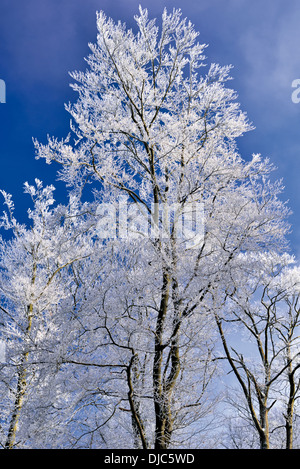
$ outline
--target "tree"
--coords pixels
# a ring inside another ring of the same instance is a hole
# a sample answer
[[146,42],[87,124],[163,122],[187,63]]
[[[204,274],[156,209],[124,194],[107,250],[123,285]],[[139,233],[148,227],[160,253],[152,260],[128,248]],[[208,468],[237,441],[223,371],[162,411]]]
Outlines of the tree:
[[[1,333],[6,345],[5,361],[1,366],[1,390],[4,395],[2,403],[3,409],[2,431],[4,448],[10,449],[15,447],[18,429],[22,444],[29,444],[22,441],[23,435],[19,427],[25,428],[21,416],[31,404],[28,400],[30,389],[34,388],[37,395],[43,379],[49,379],[57,365],[61,334],[66,332],[61,331],[57,335],[56,311],[70,293],[68,287],[72,279],[67,274],[68,267],[80,259],[90,254],[90,244],[82,238],[87,226],[79,216],[75,200],[71,201],[69,207],[58,206],[52,209],[54,186],[48,186],[44,188],[42,182],[36,179],[36,186],[25,185],[25,192],[32,198],[33,208],[28,210],[30,226],[20,225],[14,215],[14,206],[11,196],[2,191],[7,209],[2,218],[2,227],[13,232],[12,239],[7,241],[1,238],[0,267]],[[36,406],[36,396],[33,404]]]
[[[122,364],[127,373],[123,380],[135,436],[142,447],[167,448],[175,442],[178,409],[195,409],[194,422],[197,418],[197,404],[204,385],[203,370],[190,401],[186,401],[186,386],[190,386],[192,362],[202,363],[193,333],[206,316],[209,294],[241,252],[280,251],[285,249],[286,218],[289,210],[280,200],[281,183],[270,181],[271,164],[255,154],[250,161],[244,161],[237,152],[236,139],[251,128],[244,113],[240,111],[234,91],[226,87],[230,68],[212,64],[206,75],[198,75],[204,65],[204,45],[197,43],[197,35],[191,22],[181,18],[179,9],[169,14],[164,10],[160,29],[148,16],[148,11],[141,8],[136,18],[137,33],[107,18],[103,12],[97,14],[97,44],[90,44],[91,53],[87,60],[89,68],[85,71],[71,74],[76,83],[72,86],[79,96],[76,104],[66,106],[73,120],[71,128],[75,138],[72,144],[70,135],[62,141],[50,137],[46,146],[36,141],[37,158],[45,158],[47,163],[54,161],[61,165],[60,176],[78,195],[90,181],[97,185],[99,204],[107,202],[113,206],[113,212],[120,215],[119,202],[121,194],[130,201],[129,212],[140,212],[153,228],[151,234],[135,225],[137,239],[125,238],[124,259],[120,249],[114,259],[115,267],[111,272],[122,271],[121,283],[131,295],[114,288],[114,277],[102,297],[102,310],[98,309],[99,328],[106,331],[108,350],[123,350],[125,358]],[[151,292],[135,271],[128,287],[123,279],[131,275],[131,268],[122,270],[136,252],[137,265],[152,287]],[[192,220],[199,207],[204,207],[204,229],[192,229]],[[147,330],[147,348],[143,346],[143,334],[137,334],[136,327]],[[115,233],[122,234],[123,226],[118,217]]]
[[[244,406],[237,402],[236,395],[230,399],[232,405],[239,409],[239,414],[251,422],[257,433],[260,449],[270,449],[270,439],[274,439],[272,445],[281,447],[281,440],[285,440],[285,449],[292,449],[293,443],[294,407],[299,392],[299,380],[297,373],[299,366],[299,308],[298,304],[300,283],[299,268],[290,266],[295,260],[288,255],[278,256],[274,254],[263,254],[254,257],[245,255],[236,262],[230,273],[231,281],[222,308],[218,302],[220,296],[216,294],[215,318],[227,361],[244,395]],[[285,437],[281,437],[280,432],[285,427]],[[270,413],[274,414],[270,430]],[[245,268],[241,264],[247,264],[247,276]],[[284,420],[284,424],[278,422]]]
[[[76,293],[77,313],[81,326],[78,332],[80,346],[71,350],[63,361],[65,367],[76,368],[77,379],[83,388],[82,380],[89,384],[84,386],[87,390],[81,401],[85,409],[85,423],[87,419],[86,407],[92,408],[98,399],[97,426],[92,418],[79,439],[77,431],[76,447],[84,443],[87,437],[93,436],[93,444],[98,447],[108,442],[115,447],[154,447],[153,422],[155,416],[153,409],[153,391],[152,378],[154,330],[155,318],[160,299],[156,291],[159,278],[155,260],[151,264],[153,273],[152,277],[145,277],[144,268],[149,262],[146,249],[138,243],[135,250],[129,250],[123,242],[118,246],[115,242],[107,246],[107,251],[96,244],[93,255],[88,259],[78,263],[74,267],[75,277],[80,279]],[[185,439],[196,439],[200,430],[200,421],[210,413],[216,396],[210,393],[215,366],[211,361],[212,342],[207,315],[194,322],[192,330],[184,327],[180,349],[182,353],[181,370],[177,388],[183,398],[175,404],[174,417],[173,444],[182,445]],[[118,431],[118,440],[112,440],[115,426],[119,426],[122,421],[123,432]],[[96,430],[103,423],[100,440]],[[109,413],[103,413],[104,406],[111,409]],[[189,393],[184,392],[189,385]],[[68,386],[72,380],[68,379]]]

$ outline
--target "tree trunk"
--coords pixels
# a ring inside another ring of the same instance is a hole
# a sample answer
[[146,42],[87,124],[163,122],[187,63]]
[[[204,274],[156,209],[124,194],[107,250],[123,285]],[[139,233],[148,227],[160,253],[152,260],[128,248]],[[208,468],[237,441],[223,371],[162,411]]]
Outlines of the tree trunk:
[[157,319],[155,335],[154,353],[153,374],[154,405],[155,413],[155,449],[167,449],[167,443],[165,439],[166,415],[166,404],[165,400],[166,398],[163,385],[162,369],[164,352],[163,339],[163,333],[169,298],[170,282],[170,278],[167,269],[164,269],[163,276],[162,293],[160,307]]
[[269,440],[269,432],[268,413],[268,409],[264,408],[260,410],[261,416],[261,423],[260,442],[260,448],[263,449],[270,449]]
[[[26,392],[27,384],[26,378],[27,372],[26,364],[27,364],[29,353],[27,350],[22,356],[21,363],[19,367],[18,376],[16,395],[14,406],[6,441],[4,448],[7,449],[13,449],[14,444],[20,416],[24,398]],[[32,324],[32,318],[33,306],[31,303],[28,307],[28,319],[27,334],[29,334],[31,330]]]
[[287,407],[287,412],[285,417],[286,421],[286,449],[293,449],[293,424],[294,408],[296,388],[294,378],[294,373],[292,369],[292,363],[289,346],[288,348],[288,356],[289,364],[288,369],[289,391],[289,397]]

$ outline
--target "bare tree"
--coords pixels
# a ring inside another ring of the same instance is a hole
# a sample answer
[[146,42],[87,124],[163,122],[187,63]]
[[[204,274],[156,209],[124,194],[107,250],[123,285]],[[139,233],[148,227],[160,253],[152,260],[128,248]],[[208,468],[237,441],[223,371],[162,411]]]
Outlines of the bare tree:
[[[215,309],[215,319],[222,342],[226,358],[241,388],[247,404],[247,413],[250,417],[259,437],[261,449],[270,449],[270,434],[279,430],[277,424],[270,429],[269,415],[271,410],[279,409],[284,417],[286,432],[286,449],[292,449],[293,419],[293,413],[294,405],[299,389],[297,374],[299,359],[299,339],[297,330],[299,325],[299,312],[297,291],[299,291],[299,268],[286,268],[287,256],[283,256],[282,263],[276,264],[274,256],[261,255],[263,263],[259,268],[251,266],[251,274],[241,287],[241,275],[238,280],[231,274],[231,291],[227,290],[227,297],[223,304],[223,310]],[[230,345],[233,339],[235,345]],[[240,341],[237,334],[243,339]]]

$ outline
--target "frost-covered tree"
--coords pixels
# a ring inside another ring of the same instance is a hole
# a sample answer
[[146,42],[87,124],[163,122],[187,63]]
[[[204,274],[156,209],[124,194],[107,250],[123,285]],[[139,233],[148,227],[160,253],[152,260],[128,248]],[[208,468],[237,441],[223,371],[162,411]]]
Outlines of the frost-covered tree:
[[[58,320],[57,313],[70,294],[72,276],[68,274],[68,268],[78,260],[91,254],[91,246],[84,234],[87,229],[86,223],[78,214],[78,206],[74,197],[67,207],[60,206],[53,208],[53,186],[43,187],[42,181],[36,180],[36,186],[25,185],[25,192],[31,196],[33,207],[28,210],[29,226],[18,223],[14,214],[14,206],[11,196],[2,191],[7,209],[2,216],[2,227],[12,232],[12,239],[1,238],[0,265],[0,288],[1,338],[6,350],[2,358],[0,377],[1,397],[1,445],[10,449],[15,446],[30,447],[32,429],[41,425],[40,421],[35,422],[35,417],[38,413],[38,408],[46,404],[38,398],[42,396],[41,391],[52,378],[65,346],[68,342],[67,337],[70,331],[65,327],[66,317]],[[56,397],[54,393],[50,398],[50,402],[55,405]]]
[[[286,217],[289,211],[280,200],[281,184],[270,180],[271,164],[257,155],[245,160],[238,153],[236,139],[252,128],[239,108],[234,91],[227,87],[230,68],[213,64],[204,72],[204,45],[197,42],[198,34],[191,23],[182,18],[179,10],[163,11],[161,25],[149,19],[147,10],[140,8],[136,21],[136,31],[126,29],[125,24],[115,23],[102,12],[97,14],[98,42],[90,45],[91,53],[87,58],[87,71],[73,73],[74,89],[78,94],[77,102],[66,107],[72,117],[71,134],[62,141],[50,137],[46,146],[36,141],[37,157],[61,164],[60,178],[79,193],[91,182],[97,187],[99,204],[107,203],[113,220],[117,219],[116,229],[110,232],[110,237],[122,238],[123,247],[116,251],[112,247],[114,267],[110,269],[109,283],[101,282],[102,293],[101,301],[95,297],[98,322],[93,328],[105,333],[106,355],[103,347],[96,350],[106,358],[119,352],[119,361],[111,365],[123,366],[121,390],[128,403],[123,413],[131,417],[135,445],[145,447],[163,448],[184,444],[180,437],[185,411],[193,412],[184,424],[185,440],[192,444],[197,444],[188,433],[188,428],[195,435],[201,394],[205,386],[206,357],[203,361],[203,337],[197,334],[205,322],[211,301],[209,293],[228,273],[234,260],[243,252],[255,254],[262,251],[280,251],[285,249]],[[130,221],[130,230],[135,232],[134,238],[124,231],[123,213],[120,207],[121,195],[130,203],[126,216]],[[201,224],[197,224],[201,206],[204,210]],[[195,363],[202,369],[199,375],[194,367]]]
[[[263,449],[276,448],[293,449],[293,431],[295,420],[295,406],[299,396],[299,325],[299,314],[300,272],[299,267],[293,265],[294,259],[289,255],[278,256],[274,254],[244,255],[234,261],[230,273],[230,287],[225,287],[226,296],[220,305],[220,296],[216,291],[215,298],[215,318],[226,359],[241,391],[243,399],[237,399],[238,391],[231,389],[228,399],[237,412],[232,421],[239,415],[242,423],[237,434],[242,435],[241,428],[245,428],[246,421],[255,431],[257,436],[255,447]],[[247,448],[250,441],[244,443]]]

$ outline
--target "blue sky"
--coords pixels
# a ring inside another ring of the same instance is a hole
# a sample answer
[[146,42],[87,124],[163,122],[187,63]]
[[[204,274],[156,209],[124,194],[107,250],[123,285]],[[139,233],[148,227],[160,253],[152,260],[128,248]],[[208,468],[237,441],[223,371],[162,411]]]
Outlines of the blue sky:
[[32,183],[36,177],[57,187],[56,195],[57,201],[63,201],[66,191],[64,185],[56,181],[57,167],[46,165],[43,160],[34,160],[33,136],[45,144],[47,134],[60,138],[65,136],[69,130],[69,116],[64,107],[64,103],[76,100],[76,95],[69,86],[71,79],[68,72],[87,68],[84,59],[89,53],[88,42],[96,42],[96,11],[101,10],[114,19],[125,21],[131,28],[134,24],[133,15],[137,13],[139,4],[148,9],[151,17],[159,17],[164,8],[181,8],[183,15],[193,22],[200,35],[199,40],[210,45],[206,50],[207,63],[215,62],[224,65],[233,64],[231,87],[237,91],[241,106],[256,129],[238,140],[240,153],[246,159],[253,153],[260,153],[271,160],[277,168],[275,177],[283,180],[285,187],[283,198],[288,200],[293,213],[290,219],[293,231],[290,237],[293,252],[300,258],[300,191],[299,187],[300,153],[300,104],[292,102],[292,82],[300,77],[300,0],[167,0],[163,1],[153,0],[0,0],[0,78],[6,82],[6,103],[0,103],[0,188],[13,194],[16,205],[16,212],[23,220],[28,201],[22,194],[24,181]]

